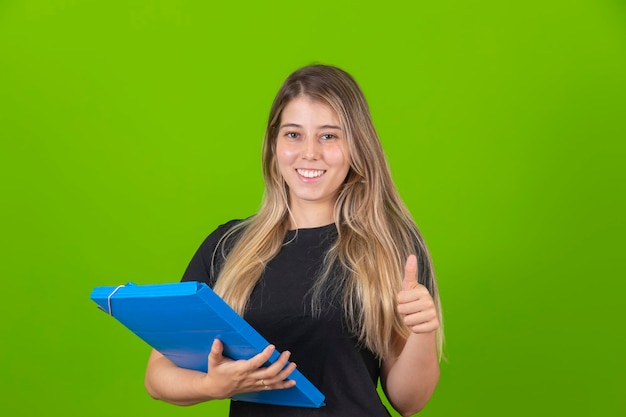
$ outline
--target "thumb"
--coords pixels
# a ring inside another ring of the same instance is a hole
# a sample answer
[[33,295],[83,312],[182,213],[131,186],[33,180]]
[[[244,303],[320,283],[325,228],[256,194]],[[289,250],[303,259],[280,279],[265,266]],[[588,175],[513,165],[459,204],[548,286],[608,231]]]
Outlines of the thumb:
[[405,266],[404,279],[403,278],[402,289],[405,290],[409,290],[417,287],[418,283],[418,269],[417,260],[416,256],[412,254],[407,259]]
[[208,359],[209,369],[213,365],[217,365],[222,361],[223,357],[222,355],[223,351],[223,343],[218,339],[214,339]]

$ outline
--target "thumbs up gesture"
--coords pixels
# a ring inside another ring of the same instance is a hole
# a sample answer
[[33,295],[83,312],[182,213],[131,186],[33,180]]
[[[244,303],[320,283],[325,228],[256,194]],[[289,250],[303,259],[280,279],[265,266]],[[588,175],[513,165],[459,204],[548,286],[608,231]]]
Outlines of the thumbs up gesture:
[[414,255],[410,255],[406,261],[402,289],[397,296],[397,307],[398,313],[402,315],[405,323],[413,333],[419,334],[432,332],[439,328],[439,321],[434,301],[426,287],[418,283],[418,270],[417,259]]

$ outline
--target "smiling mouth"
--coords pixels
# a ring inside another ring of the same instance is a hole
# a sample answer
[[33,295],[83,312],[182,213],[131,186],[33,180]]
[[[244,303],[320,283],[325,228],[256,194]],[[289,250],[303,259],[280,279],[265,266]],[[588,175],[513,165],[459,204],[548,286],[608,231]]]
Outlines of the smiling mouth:
[[323,175],[326,171],[324,170],[318,170],[300,169],[296,169],[297,173],[302,176],[306,178],[317,178]]

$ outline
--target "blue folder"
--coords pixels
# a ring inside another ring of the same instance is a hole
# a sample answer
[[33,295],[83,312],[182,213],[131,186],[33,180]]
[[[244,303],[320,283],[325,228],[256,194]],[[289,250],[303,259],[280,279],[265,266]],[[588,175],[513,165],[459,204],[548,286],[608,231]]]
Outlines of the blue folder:
[[[206,284],[197,282],[183,282],[160,284],[137,285],[130,282],[125,285],[115,286],[103,286],[94,288],[90,297],[102,310],[116,319],[148,344],[168,358],[179,367],[207,372],[207,359],[214,339],[219,338],[224,343],[224,355],[234,360],[249,359],[262,351],[270,344],[210,288]],[[288,379],[296,381],[296,386],[281,390],[270,390],[234,395],[233,400],[279,405],[316,408],[323,406],[325,397],[309,380],[296,369],[291,374]],[[276,350],[266,364],[267,366],[276,361],[280,354]]]

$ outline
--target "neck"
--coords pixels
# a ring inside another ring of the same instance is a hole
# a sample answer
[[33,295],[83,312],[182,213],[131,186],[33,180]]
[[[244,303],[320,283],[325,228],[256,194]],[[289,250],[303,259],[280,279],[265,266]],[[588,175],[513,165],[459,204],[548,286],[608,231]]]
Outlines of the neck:
[[299,228],[312,228],[324,226],[334,222],[334,206],[314,204],[310,205],[305,203],[300,203],[292,206],[291,208],[292,216],[290,220],[290,229],[293,230]]

